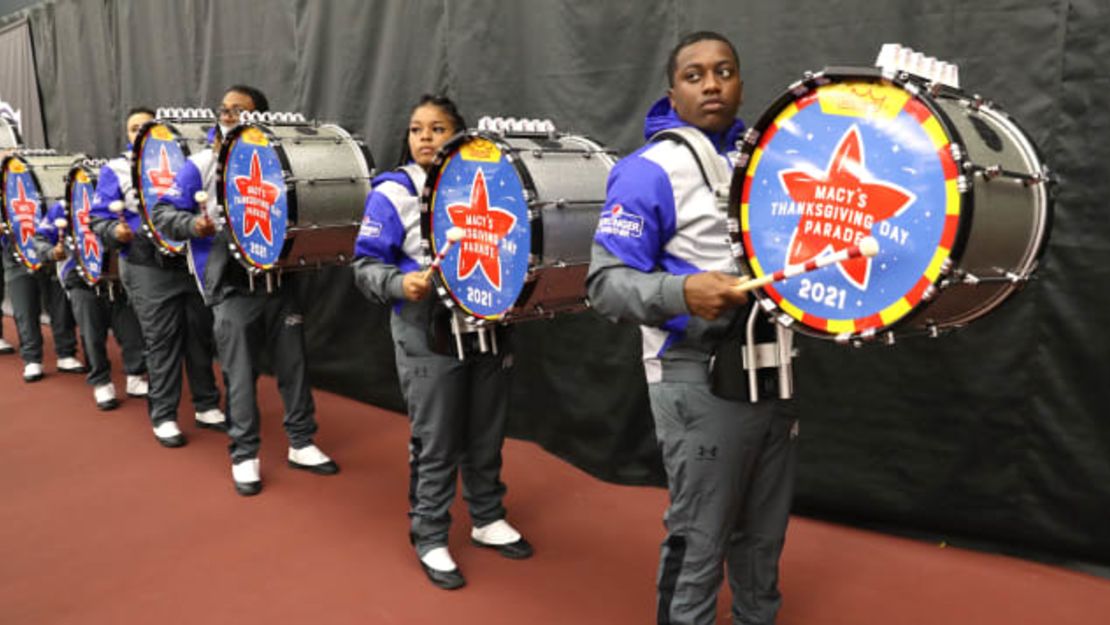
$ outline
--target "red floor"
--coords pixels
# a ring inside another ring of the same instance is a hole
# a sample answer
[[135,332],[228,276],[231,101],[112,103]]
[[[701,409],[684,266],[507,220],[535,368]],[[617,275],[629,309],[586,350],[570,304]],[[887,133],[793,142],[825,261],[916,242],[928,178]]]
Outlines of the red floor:
[[[181,410],[188,446],[163,450],[153,439],[142,400],[130,400],[114,412],[97,412],[82,376],[56,374],[48,356],[46,380],[30,385],[23,383],[18,356],[0,356],[0,583],[0,624],[296,624],[621,624],[653,623],[654,578],[665,493],[658,489],[621,487],[597,481],[529,443],[509,440],[504,451],[510,518],[537,547],[534,559],[514,562],[468,545],[466,511],[458,504],[451,548],[470,585],[450,593],[429,586],[406,541],[407,429],[404,417],[323,392],[315,392],[321,429],[316,442],[343,465],[340,476],[319,477],[286,468],[276,386],[270,378],[259,381],[264,419],[263,494],[254,498],[239,498],[232,489],[224,435],[193,429],[189,410]],[[1098,624],[1110,623],[1110,581],[1026,561],[938,546],[797,518],[792,521],[781,577],[785,601],[779,625]],[[16,336],[10,319],[4,320],[4,337]],[[719,623],[729,623],[722,601]]]

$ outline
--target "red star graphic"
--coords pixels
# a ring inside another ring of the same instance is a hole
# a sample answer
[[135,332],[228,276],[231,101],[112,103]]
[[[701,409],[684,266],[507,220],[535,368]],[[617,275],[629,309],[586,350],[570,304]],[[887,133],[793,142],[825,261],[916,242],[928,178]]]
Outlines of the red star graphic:
[[272,226],[270,210],[279,195],[280,190],[277,186],[262,179],[262,174],[260,161],[257,150],[252,155],[250,166],[250,177],[236,176],[234,182],[240,195],[244,200],[244,215],[243,222],[244,236],[250,236],[257,229],[268,244],[273,244]]
[[[866,178],[863,150],[858,128],[853,125],[841,139],[832,156],[823,177],[818,178],[802,170],[787,170],[780,173],[782,184],[794,202],[806,206],[793,235],[788,249],[787,264],[803,263],[827,252],[835,252],[857,245],[860,239],[871,234],[875,224],[901,214],[916,198],[913,194],[893,184]],[[859,257],[839,263],[838,267],[846,279],[859,289],[866,290],[871,268],[871,257]]]
[[17,191],[18,197],[10,202],[11,209],[18,223],[21,245],[25,247],[34,235],[35,231],[35,217],[37,206],[37,202],[27,199],[26,192],[22,178],[17,178]]
[[497,290],[501,290],[501,275],[500,242],[515,226],[516,218],[512,213],[496,207],[490,207],[487,188],[482,169],[478,170],[472,183],[469,204],[452,204],[447,207],[448,216],[454,226],[461,227],[466,231],[464,237],[459,243],[459,259],[457,275],[460,281],[467,278],[479,267],[489,283]]
[[167,151],[165,145],[160,146],[158,167],[147,171],[147,175],[154,187],[156,195],[162,195],[173,185],[175,173],[171,170]]
[[84,256],[87,258],[99,258],[101,254],[99,241],[96,235],[91,230],[89,222],[89,217],[91,206],[87,188],[82,190],[83,196],[82,208],[78,210],[77,216],[77,220],[82,229],[83,237],[83,244]]

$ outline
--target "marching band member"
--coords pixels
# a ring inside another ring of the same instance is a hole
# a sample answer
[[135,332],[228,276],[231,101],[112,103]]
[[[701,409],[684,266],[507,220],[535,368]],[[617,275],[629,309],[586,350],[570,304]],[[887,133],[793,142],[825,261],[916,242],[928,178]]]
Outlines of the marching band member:
[[[157,228],[177,239],[189,239],[195,266],[206,300],[214,311],[216,344],[227,387],[232,476],[236,492],[247,497],[262,491],[259,455],[260,443],[260,419],[256,395],[260,353],[264,347],[269,348],[280,393],[285,407],[284,426],[289,439],[288,466],[325,476],[337,473],[340,467],[312,442],[317,429],[314,404],[308,379],[304,342],[303,318],[291,282],[276,287],[275,293],[252,289],[246,269],[229,255],[227,229],[219,228],[213,216],[217,210],[215,160],[218,155],[219,143],[238,123],[242,111],[268,111],[266,96],[252,87],[237,85],[225,92],[219,112],[219,129],[214,147],[192,155],[176,176],[173,186],[156,205],[154,217]],[[202,191],[208,196],[204,206],[198,206],[197,193]]]
[[[730,249],[725,216],[703,179],[697,156],[682,142],[670,138],[651,142],[618,163],[609,175],[606,203],[597,230],[587,284],[594,309],[610,319],[641,323],[644,365],[656,433],[668,479],[670,504],[664,518],[668,534],[662,546],[657,582],[659,624],[713,624],[724,565],[733,595],[732,613],[735,624],[773,623],[781,602],[776,579],[793,490],[796,430],[783,402],[727,399],[714,393],[710,383],[710,357],[730,329],[742,324],[752,306],[745,294],[736,290],[738,268]],[[671,89],[649,110],[644,136],[676,127],[694,127],[712,144],[706,150],[708,158],[727,159],[744,127],[735,117],[743,96],[738,56],[732,44],[718,33],[700,32],[685,36],[670,54],[667,71]],[[735,379],[743,379],[744,371],[737,368]]]
[[[212,317],[196,290],[183,257],[170,257],[159,252],[152,241],[138,233],[142,223],[136,194],[132,185],[130,149],[142,125],[154,118],[153,110],[141,107],[130,110],[126,118],[128,149],[123,155],[109,161],[100,171],[90,216],[91,227],[104,243],[120,249],[120,278],[139,322],[146,348],[146,364],[149,372],[148,409],[156,440],[165,447],[180,447],[187,442],[177,423],[177,412],[181,397],[182,371],[183,363],[188,378],[195,412],[195,424],[200,428],[221,429],[225,426],[225,416],[219,408],[220,397],[212,367],[213,354]],[[118,217],[110,208],[115,201],[123,201],[125,209]],[[138,387],[128,387],[129,394],[142,390]]]
[[507,558],[530,558],[532,546],[506,521],[503,500],[507,487],[499,480],[508,395],[509,356],[477,353],[467,355],[465,361],[436,351],[427,338],[437,310],[443,310],[432,296],[431,276],[421,268],[419,194],[438,149],[454,134],[467,128],[451,99],[425,95],[412,111],[399,169],[379,176],[366,203],[362,224],[355,246],[355,276],[358,287],[371,301],[394,305],[391,322],[398,372],[411,421],[410,462],[410,537],[425,574],[438,588],[451,589],[462,587],[466,581],[448,551],[449,509],[455,495],[457,476],[461,469],[464,495],[473,524],[471,539],[477,545],[494,549]]
[[[86,382],[93,387],[96,406],[102,410],[111,410],[118,406],[115,388],[111,380],[111,365],[106,348],[107,334],[110,327],[121,347],[127,379],[126,388],[129,395],[139,397],[146,396],[147,384],[143,377],[146,370],[141,332],[135,315],[124,294],[120,293],[113,301],[101,296],[81,278],[76,270],[75,261],[63,242],[64,232],[59,226],[59,221],[66,222],[65,211],[61,203],[56,203],[36,227],[35,246],[40,258],[48,258],[59,264],[58,274],[72,305],[89,367]],[[74,224],[64,224],[71,229]]]

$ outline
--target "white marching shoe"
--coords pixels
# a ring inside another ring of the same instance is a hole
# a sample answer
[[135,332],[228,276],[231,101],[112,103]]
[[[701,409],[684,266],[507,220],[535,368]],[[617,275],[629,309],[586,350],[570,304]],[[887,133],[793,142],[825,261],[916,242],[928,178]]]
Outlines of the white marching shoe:
[[37,363],[26,363],[23,372],[23,378],[25,382],[33,382],[41,380],[44,376],[43,370],[41,364]]
[[149,387],[147,380],[141,375],[127,375],[126,380],[126,395],[133,397],[144,397],[148,395]]
[[533,556],[533,548],[523,536],[504,519],[500,519],[480,527],[474,527],[471,532],[472,543],[478,546],[493,549],[506,558],[517,559],[525,559]]
[[15,349],[13,345],[4,339],[0,337],[0,354],[9,354],[14,353]]
[[208,429],[225,430],[227,425],[225,414],[218,408],[211,409],[195,413],[195,422],[198,427]]
[[339,466],[318,448],[313,443],[305,447],[297,449],[290,447],[288,453],[288,463],[291,467],[304,470],[321,475],[331,475],[339,472]]
[[85,365],[78,359],[72,356],[58,358],[56,365],[57,371],[68,373],[83,373],[87,371]]
[[236,492],[243,496],[249,496],[257,494],[261,491],[262,487],[260,476],[260,462],[258,458],[252,458],[232,464],[232,476]]
[[186,439],[174,421],[164,421],[153,429],[155,436],[159,443],[166,447],[172,448],[184,446],[186,443]]
[[105,384],[94,386],[94,399],[99,410],[112,410],[119,406],[114,385],[110,382]]

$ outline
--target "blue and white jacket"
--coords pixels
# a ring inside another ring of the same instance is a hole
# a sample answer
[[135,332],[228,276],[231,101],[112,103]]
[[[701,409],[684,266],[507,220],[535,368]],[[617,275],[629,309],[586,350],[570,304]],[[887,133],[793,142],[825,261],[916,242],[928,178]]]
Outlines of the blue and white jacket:
[[[725,213],[720,210],[691,150],[677,141],[666,139],[649,143],[620,161],[609,174],[606,200],[595,236],[587,286],[593,308],[609,319],[632,321],[641,324],[644,364],[648,382],[661,381],[662,360],[684,360],[706,362],[737,314],[747,314],[746,306],[711,321],[691,316],[685,302],[683,287],[686,275],[712,270],[736,274],[740,271],[732,254]],[[662,130],[689,125],[679,118],[665,97],[654,104],[646,117],[644,132],[646,140]],[[722,158],[728,160],[730,167],[745,125],[739,119],[725,132],[708,136]]]
[[402,282],[404,273],[418,270],[426,263],[421,246],[419,192],[426,180],[426,172],[414,163],[380,175],[373,180],[373,189],[366,201],[362,220],[354,248],[357,282],[361,290],[372,300],[385,304],[394,303],[397,311],[404,301]]
[[[130,149],[124,154],[107,162],[98,173],[97,184],[90,211],[90,227],[105,243],[120,251],[120,258],[136,264],[153,265],[157,263],[158,252],[152,243],[142,233],[142,221],[137,194],[132,192]],[[125,206],[122,217],[135,236],[128,244],[121,244],[115,239],[114,229],[120,218],[109,210],[110,204],[117,200],[123,201]]]
[[[220,225],[214,162],[217,156],[212,149],[205,149],[189,156],[187,160],[175,176],[174,183],[159,199],[154,208],[152,218],[159,231],[175,239],[188,241],[187,257],[191,273],[196,279],[198,288],[208,304],[212,305],[222,300],[233,286],[223,279],[229,264],[228,231]],[[193,232],[193,222],[203,209],[217,225],[216,235],[198,238]],[[205,207],[198,206],[195,199],[196,191],[204,190],[208,197]]]

